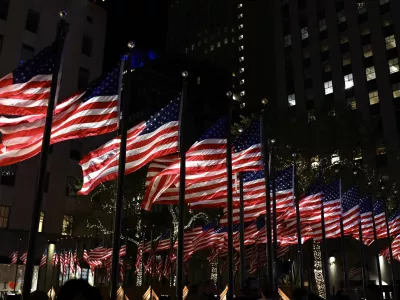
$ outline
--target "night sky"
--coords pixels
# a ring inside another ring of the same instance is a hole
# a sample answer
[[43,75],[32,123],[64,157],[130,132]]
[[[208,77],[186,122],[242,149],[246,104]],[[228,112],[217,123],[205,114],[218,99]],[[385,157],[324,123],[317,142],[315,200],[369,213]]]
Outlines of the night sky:
[[167,0],[107,0],[104,2],[98,2],[100,6],[104,7],[108,13],[108,20],[103,70],[108,70],[114,66],[121,54],[127,51],[127,42],[131,40],[135,42],[137,48],[142,49],[150,49],[162,53],[165,51],[167,28]]

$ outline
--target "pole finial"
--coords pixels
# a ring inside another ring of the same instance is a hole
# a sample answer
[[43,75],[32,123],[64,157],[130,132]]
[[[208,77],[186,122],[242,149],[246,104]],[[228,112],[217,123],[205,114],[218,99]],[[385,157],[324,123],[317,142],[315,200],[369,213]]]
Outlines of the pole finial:
[[132,41],[130,41],[130,43],[129,41],[127,45],[129,49],[133,49],[135,47],[135,43]]
[[60,18],[65,19],[67,15],[67,12],[65,8],[64,8],[60,10],[59,13]]
[[187,71],[183,71],[181,74],[183,78],[187,78],[189,74]]

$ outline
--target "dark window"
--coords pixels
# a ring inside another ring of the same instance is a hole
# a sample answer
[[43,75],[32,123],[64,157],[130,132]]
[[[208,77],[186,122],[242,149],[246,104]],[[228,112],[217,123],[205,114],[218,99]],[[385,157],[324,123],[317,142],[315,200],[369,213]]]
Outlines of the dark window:
[[45,176],[44,187],[44,192],[47,193],[48,193],[49,186],[50,176],[50,172],[46,172]]
[[75,177],[69,176],[67,178],[66,195],[67,196],[71,197],[75,197],[77,194],[78,187],[77,185],[77,181]]
[[89,71],[86,69],[81,67],[80,69],[79,67],[78,82],[78,89],[83,89],[87,87],[89,82]]
[[82,45],[81,50],[82,54],[89,56],[91,56],[92,52],[92,38],[90,36],[84,35],[82,41]]
[[34,33],[37,33],[39,25],[40,18],[40,14],[37,12],[33,10],[29,9],[28,11],[25,28],[27,30]]
[[[73,229],[73,225],[74,219],[72,216],[64,215],[62,227],[62,231],[61,234],[64,235],[68,236],[72,236]],[[68,267],[67,269],[69,269]]]
[[10,207],[8,206],[0,206],[0,228],[8,228],[8,223],[10,212]]
[[383,147],[376,149],[376,159],[377,167],[384,167],[388,165],[388,160],[385,148]]
[[88,23],[92,24],[93,22],[93,18],[89,16],[86,17]]
[[34,56],[34,48],[23,43],[21,51],[20,64],[22,64],[28,60],[32,59]]
[[15,182],[16,175],[17,165],[12,165],[3,167],[0,168],[1,176],[0,183],[3,185],[14,186]]
[[10,0],[0,0],[0,19],[7,20],[9,8]]

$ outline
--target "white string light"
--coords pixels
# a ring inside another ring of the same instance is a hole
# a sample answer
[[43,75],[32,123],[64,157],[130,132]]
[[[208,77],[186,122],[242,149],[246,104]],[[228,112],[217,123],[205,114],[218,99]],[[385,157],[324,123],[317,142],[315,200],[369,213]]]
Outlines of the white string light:
[[216,283],[218,279],[218,263],[216,262],[212,262],[211,265],[211,277],[210,279],[214,281]]
[[314,273],[318,291],[318,295],[323,298],[326,299],[326,293],[324,275],[323,277],[322,260],[321,249],[320,245],[317,241],[313,240],[313,244],[314,264]]

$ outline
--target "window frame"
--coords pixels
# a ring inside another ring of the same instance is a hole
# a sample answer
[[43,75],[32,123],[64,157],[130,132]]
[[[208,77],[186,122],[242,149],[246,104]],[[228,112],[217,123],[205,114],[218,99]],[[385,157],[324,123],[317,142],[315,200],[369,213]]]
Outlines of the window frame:
[[[0,229],[8,229],[9,227],[9,223],[11,211],[11,206],[4,205],[0,205],[0,221],[3,221],[1,222],[0,223]],[[4,225],[4,222],[6,222],[6,225]],[[7,215],[5,214],[7,210]]]

